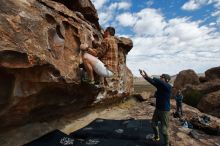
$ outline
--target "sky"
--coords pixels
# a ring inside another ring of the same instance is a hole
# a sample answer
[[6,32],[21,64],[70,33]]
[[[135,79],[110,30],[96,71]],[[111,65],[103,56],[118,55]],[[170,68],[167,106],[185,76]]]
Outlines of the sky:
[[134,46],[127,56],[127,60],[126,64],[135,76],[140,76],[138,70],[139,69],[143,69],[150,75],[159,75],[163,73],[167,73],[171,75],[174,75],[183,70],[192,69],[198,73],[202,73],[208,69],[213,67],[220,66],[220,0],[91,0],[97,9],[99,17],[99,22],[103,28],[108,26],[112,26],[116,28],[116,35],[131,38]]

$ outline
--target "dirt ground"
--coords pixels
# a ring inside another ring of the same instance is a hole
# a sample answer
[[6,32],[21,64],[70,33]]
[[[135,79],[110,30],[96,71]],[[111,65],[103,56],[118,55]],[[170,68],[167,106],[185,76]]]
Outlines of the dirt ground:
[[[97,118],[112,119],[127,119],[131,118],[140,119],[151,119],[155,107],[151,105],[153,105],[153,99],[149,99],[148,101],[142,102],[138,102],[133,97],[122,103],[116,104],[104,109],[103,108],[99,108],[95,110],[85,112],[76,116],[68,115],[58,120],[49,122],[37,123],[33,123],[7,132],[0,136],[0,146],[18,146],[26,143],[33,140],[54,129],[58,129],[62,131],[67,134],[68,134],[85,126],[95,119]],[[201,133],[199,139],[192,138],[189,134],[192,129],[184,128],[179,124],[178,120],[171,117],[170,120],[170,127],[169,131],[171,138],[171,142],[172,146],[219,146],[216,144],[220,144],[220,136],[211,136]],[[173,109],[170,111],[172,112],[175,110]],[[186,104],[184,107],[187,108]]]

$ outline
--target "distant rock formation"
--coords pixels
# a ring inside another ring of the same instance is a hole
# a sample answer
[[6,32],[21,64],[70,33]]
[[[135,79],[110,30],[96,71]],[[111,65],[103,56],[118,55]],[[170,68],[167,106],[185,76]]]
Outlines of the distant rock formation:
[[215,80],[216,79],[220,79],[220,67],[215,67],[210,69],[209,69],[205,72],[205,76],[208,81]]
[[189,69],[190,70],[184,70],[178,73],[174,82],[174,87],[178,89],[184,88],[187,84],[194,85],[198,85],[200,83],[198,75],[193,70]]
[[[91,105],[95,102],[98,95],[102,89],[81,82],[81,70],[78,66],[82,63],[81,56],[81,52],[79,48],[80,44],[86,42],[93,48],[93,44],[90,38],[91,34],[98,42],[102,41],[101,27],[98,22],[98,15],[93,5],[90,0],[63,1],[59,0],[32,0],[28,1],[24,0],[1,0],[0,3],[0,90],[0,123],[1,121],[0,129],[7,127],[14,126],[38,120],[51,120],[63,115],[66,112],[78,112],[82,109]],[[133,46],[132,40],[125,38],[117,38],[119,49],[119,59],[120,75],[117,83],[120,84],[120,89],[116,88],[117,92],[107,93],[103,98],[110,101],[122,98],[130,94],[133,87],[133,75],[126,65],[126,56]]]
[[[185,84],[179,84],[181,83],[186,82],[182,80],[186,79],[183,77],[181,78],[177,76],[176,80],[175,81],[174,87],[181,87],[183,90],[184,98],[184,102],[188,104],[198,108],[200,111],[205,112],[212,115],[220,117],[220,71],[220,67],[216,67],[210,69],[205,72],[205,77],[200,78],[200,84],[198,81],[198,77],[193,76],[195,82],[193,82]],[[189,76],[193,74],[187,74],[187,73],[184,75]]]
[[220,88],[218,91],[212,92],[208,94],[207,94],[203,97],[202,97],[197,106],[199,110],[203,112],[210,113],[219,117],[220,117]]

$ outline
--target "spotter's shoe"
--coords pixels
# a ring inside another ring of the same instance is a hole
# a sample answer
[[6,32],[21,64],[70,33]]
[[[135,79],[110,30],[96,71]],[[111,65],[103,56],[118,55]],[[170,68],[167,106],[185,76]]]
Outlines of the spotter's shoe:
[[151,140],[156,142],[159,141],[160,141],[160,137],[158,136],[153,136],[151,139]]

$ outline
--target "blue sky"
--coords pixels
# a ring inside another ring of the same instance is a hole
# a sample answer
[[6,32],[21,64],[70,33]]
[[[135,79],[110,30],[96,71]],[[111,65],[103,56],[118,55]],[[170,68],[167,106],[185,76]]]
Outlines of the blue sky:
[[220,66],[220,0],[92,0],[97,10],[100,19],[99,22],[103,28],[104,28],[110,25],[115,27],[118,36],[123,36],[131,38],[133,40],[134,46],[127,56],[127,65],[131,70],[135,76],[139,76],[138,70],[139,68],[144,69],[151,75],[166,73],[173,75],[178,73],[179,71],[187,69],[193,69],[199,74],[212,67]]

